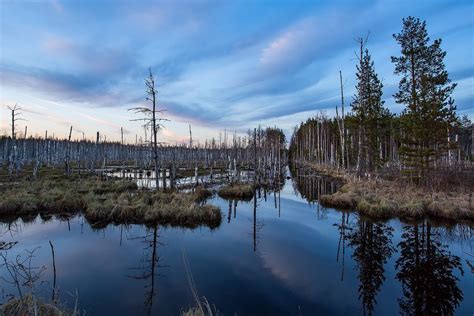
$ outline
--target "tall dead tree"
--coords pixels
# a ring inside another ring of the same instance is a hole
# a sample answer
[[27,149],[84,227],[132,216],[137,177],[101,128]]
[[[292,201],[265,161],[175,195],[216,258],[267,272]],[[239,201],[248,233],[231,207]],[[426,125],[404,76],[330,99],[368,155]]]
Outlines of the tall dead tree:
[[21,111],[21,107],[16,104],[13,106],[8,106],[8,108],[11,112],[11,142],[9,160],[9,177],[11,177],[14,169],[17,164],[18,155],[17,155],[16,132],[16,125],[18,121],[22,120],[24,119],[20,117],[22,113]]
[[16,139],[16,122],[20,120],[23,120],[19,117],[22,113],[21,112],[21,107],[16,104],[13,106],[8,106],[8,108],[11,112],[11,135],[12,139]]
[[67,176],[70,176],[71,172],[70,164],[70,160],[71,142],[72,131],[73,127],[71,125],[70,127],[69,134],[66,151],[65,164],[65,172]]
[[158,143],[157,136],[159,128],[164,126],[160,123],[168,120],[157,116],[161,114],[167,110],[157,110],[156,101],[157,90],[155,88],[155,81],[150,67],[149,70],[149,76],[145,79],[146,91],[147,95],[146,100],[151,103],[151,109],[147,107],[136,107],[128,110],[133,110],[136,114],[143,114],[146,116],[144,118],[134,119],[131,121],[144,121],[146,125],[150,125],[152,129],[152,144],[153,156],[155,171],[155,175],[156,187],[159,188],[159,180],[158,173],[159,175],[158,164]]
[[[341,102],[341,110],[342,114],[341,121],[339,128],[340,128],[341,150],[342,164],[342,168],[346,168],[345,162],[345,158],[346,152],[345,145],[346,133],[344,124],[345,120],[344,98],[343,90],[342,75],[342,71],[339,71],[340,79]],[[337,108],[336,106],[336,110],[337,112]]]

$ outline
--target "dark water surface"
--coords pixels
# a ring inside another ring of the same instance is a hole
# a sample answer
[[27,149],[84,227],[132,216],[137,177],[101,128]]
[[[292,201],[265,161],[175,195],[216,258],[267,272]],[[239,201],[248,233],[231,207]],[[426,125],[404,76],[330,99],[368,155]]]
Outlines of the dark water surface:
[[[175,315],[194,303],[183,258],[183,252],[190,266],[197,291],[226,315],[357,315],[372,312],[379,315],[410,314],[420,313],[472,315],[474,311],[474,276],[471,266],[474,262],[473,228],[460,225],[452,227],[435,226],[426,221],[413,226],[396,220],[380,223],[363,220],[356,214],[322,208],[316,201],[317,193],[335,189],[333,184],[302,174],[292,180],[287,180],[279,194],[261,192],[255,211],[253,202],[229,202],[216,197],[209,202],[221,206],[223,221],[218,229],[147,228],[143,226],[112,226],[94,231],[80,215],[67,221],[54,218],[45,222],[39,217],[29,224],[19,220],[10,224],[2,224],[0,240],[19,242],[7,252],[8,261],[36,248],[32,261],[34,266],[47,268],[35,285],[36,294],[51,302],[53,283],[53,271],[50,241],[55,245],[56,283],[59,288],[59,301],[73,309],[77,290],[80,309],[86,311],[86,315],[137,315],[148,314]],[[16,287],[5,281],[12,280],[3,266],[0,273],[1,302],[5,302],[10,294],[18,295]]]

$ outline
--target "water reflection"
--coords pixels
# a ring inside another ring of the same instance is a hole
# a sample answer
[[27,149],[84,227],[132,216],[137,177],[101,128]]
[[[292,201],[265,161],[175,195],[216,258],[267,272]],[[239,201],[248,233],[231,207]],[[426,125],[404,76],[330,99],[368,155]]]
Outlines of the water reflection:
[[153,228],[147,228],[145,236],[135,237],[128,238],[131,240],[140,240],[145,245],[143,249],[143,256],[140,261],[140,265],[131,269],[139,272],[137,274],[127,275],[127,277],[137,280],[146,281],[144,297],[145,297],[144,306],[148,315],[150,315],[153,307],[153,300],[156,294],[155,289],[155,278],[162,275],[156,270],[164,266],[158,265],[160,258],[157,251],[157,247],[163,244],[158,241],[158,226],[154,226]]
[[429,222],[425,221],[420,224],[406,225],[403,228],[402,241],[398,244],[400,255],[396,262],[397,273],[396,278],[402,283],[403,295],[399,300],[400,311],[404,314],[417,315],[452,315],[463,298],[463,294],[458,285],[459,278],[454,274],[457,270],[463,274],[460,258],[449,251],[446,246],[440,242],[440,235],[436,228],[432,228]]
[[358,285],[359,299],[362,303],[363,314],[372,315],[375,306],[377,302],[376,297],[379,292],[381,287],[385,280],[385,265],[396,249],[392,244],[393,228],[387,224],[383,223],[374,223],[368,220],[358,217],[358,220],[352,231],[348,233],[349,247],[353,248],[353,252],[352,257],[356,263],[358,273],[359,287]]
[[229,199],[228,202],[228,211],[227,222],[229,223],[231,222],[232,214],[232,209],[233,211],[233,218],[236,218],[236,212],[237,206],[239,201],[236,198],[235,200]]
[[[199,292],[225,314],[254,314],[275,315],[300,313],[304,315],[326,314],[337,315],[371,314],[387,315],[398,314],[469,314],[474,306],[472,302],[463,298],[474,290],[473,274],[469,272],[461,279],[462,269],[469,271],[472,260],[472,228],[460,225],[451,227],[434,227],[427,222],[415,224],[402,224],[398,221],[374,222],[355,213],[324,209],[324,216],[317,216],[315,209],[316,203],[301,199],[300,195],[315,198],[308,192],[295,196],[291,188],[319,189],[319,194],[336,187],[324,179],[307,176],[288,180],[286,186],[276,185],[276,192],[263,187],[257,189],[251,201],[225,200],[215,197],[209,203],[220,206],[227,223],[212,231],[206,228],[186,229],[133,225],[109,226],[99,229],[91,228],[82,216],[71,218],[44,216],[26,224],[21,220],[0,225],[0,239],[6,243],[19,241],[20,245],[11,248],[10,260],[23,250],[42,246],[34,265],[48,267],[45,280],[50,280],[45,291],[38,293],[44,300],[51,301],[51,290],[61,287],[60,300],[72,307],[74,303],[68,295],[77,289],[80,294],[79,302],[89,315],[114,314],[118,315],[175,314],[193,303],[182,262],[183,248],[188,252]],[[48,244],[49,239],[54,245],[59,278],[54,282],[54,258]],[[2,283],[5,293],[17,293],[13,285]],[[0,268],[0,277],[7,273]],[[166,269],[163,261],[166,257]]]
[[315,202],[319,201],[319,197],[322,195],[334,193],[339,187],[341,183],[334,179],[327,178],[323,176],[317,174],[309,168],[300,168],[292,167],[290,170],[293,181],[293,186],[296,192],[299,192],[303,198],[310,202]]
[[339,223],[332,224],[337,227],[339,234],[339,238],[337,250],[336,262],[339,263],[341,257],[341,281],[345,280],[344,279],[345,258],[346,240],[348,236],[348,231],[352,230],[349,226],[349,218],[350,214],[347,212],[341,212],[341,219]]

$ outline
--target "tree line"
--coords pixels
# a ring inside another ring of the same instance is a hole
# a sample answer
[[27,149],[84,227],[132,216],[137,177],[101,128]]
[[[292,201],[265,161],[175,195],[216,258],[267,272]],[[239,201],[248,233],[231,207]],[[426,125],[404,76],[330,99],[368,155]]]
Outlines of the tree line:
[[393,95],[396,103],[404,105],[403,111],[398,115],[390,112],[383,99],[383,84],[375,69],[375,64],[367,47],[367,39],[359,38],[356,71],[356,91],[350,104],[351,110],[347,115],[344,111],[344,99],[341,73],[341,116],[337,105],[335,118],[329,118],[323,112],[296,127],[291,139],[289,151],[290,159],[295,162],[305,161],[353,171],[362,176],[378,174],[385,170],[394,170],[416,182],[425,181],[433,170],[470,167],[473,159],[472,145],[474,133],[474,126],[467,116],[457,117],[455,103],[451,96],[456,86],[450,79],[444,63],[446,52],[441,49],[441,39],[430,41],[425,22],[412,16],[403,19],[403,29],[392,37],[400,45],[400,55],[391,57],[394,67],[394,74],[400,78],[397,92]]

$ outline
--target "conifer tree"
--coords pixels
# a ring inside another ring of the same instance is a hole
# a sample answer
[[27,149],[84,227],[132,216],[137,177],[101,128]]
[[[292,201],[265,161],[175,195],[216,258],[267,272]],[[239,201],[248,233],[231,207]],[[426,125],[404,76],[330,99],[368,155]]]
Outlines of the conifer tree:
[[369,53],[368,49],[363,49],[364,42],[361,38],[360,42],[361,48],[357,68],[356,79],[357,77],[356,94],[352,106],[353,111],[359,125],[358,168],[358,172],[372,172],[383,163],[381,155],[379,153],[380,142],[387,127],[386,121],[390,118],[390,113],[384,106],[384,102],[382,99],[382,91],[383,85],[375,71],[374,64]]
[[403,28],[401,32],[393,35],[395,39],[401,46],[401,57],[392,57],[392,61],[395,65],[395,74],[402,77],[399,83],[399,91],[394,95],[396,102],[407,106],[401,115],[401,142],[400,155],[406,169],[412,176],[425,177],[427,170],[434,166],[434,162],[449,150],[449,129],[456,119],[454,101],[450,97],[456,85],[450,81],[443,61],[446,54],[441,48],[441,39],[434,40],[431,44],[426,28],[426,22],[411,16],[403,20]]

